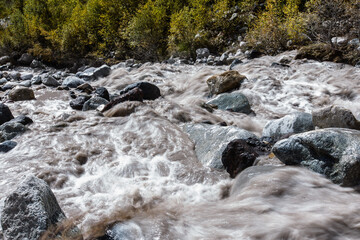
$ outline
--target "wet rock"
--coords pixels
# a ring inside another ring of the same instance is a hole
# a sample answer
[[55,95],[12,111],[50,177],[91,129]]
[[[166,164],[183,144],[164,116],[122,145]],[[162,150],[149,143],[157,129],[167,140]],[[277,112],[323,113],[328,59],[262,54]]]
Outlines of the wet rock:
[[57,87],[61,85],[53,76],[44,76],[42,79],[42,83],[46,86],[53,87]]
[[96,88],[95,92],[95,96],[96,94],[97,96],[105,99],[109,101],[110,101],[110,98],[108,90],[104,87],[100,87]]
[[160,91],[160,90],[156,85],[146,82],[139,82],[129,85],[120,92],[120,94],[124,94],[128,92],[133,89],[138,88],[142,91],[144,100],[154,100],[160,97],[161,96]]
[[300,165],[324,175],[335,183],[344,186],[355,186],[360,184],[360,131],[340,128],[327,128],[294,135],[287,139],[282,140],[276,143],[271,151],[284,163],[287,165]]
[[30,66],[32,68],[45,68],[45,66],[39,61],[34,59],[31,63]]
[[10,122],[12,121],[4,123],[0,127],[0,142],[13,139],[15,137],[20,134],[25,132],[27,129],[23,124],[16,122]]
[[207,104],[215,108],[216,108],[233,112],[238,112],[242,113],[249,114],[252,112],[249,102],[245,95],[239,92],[233,92],[231,93],[224,93],[219,95],[205,104]]
[[12,59],[8,56],[4,56],[0,57],[0,65],[3,65],[10,62],[11,60]]
[[84,103],[90,99],[92,97],[90,96],[85,95],[81,95],[79,96],[75,99],[71,101],[70,102],[70,107],[77,110],[82,110],[83,108]]
[[24,53],[24,55],[23,53],[19,59],[18,58],[18,63],[22,65],[28,66],[32,63],[33,59],[33,58],[30,54],[26,53]]
[[299,112],[297,113],[291,114],[279,119],[275,120],[269,121],[263,129],[262,136],[267,137],[271,137],[276,141],[283,137],[283,136],[298,133],[314,130],[314,126],[312,120],[312,115],[308,113]]
[[264,155],[268,155],[271,151],[272,146],[272,142],[269,142],[263,139],[251,138],[247,139],[236,139],[230,142],[226,147],[222,154],[222,162],[225,168],[232,178],[233,178],[238,174],[246,168],[252,166],[257,158],[258,157]]
[[26,74],[21,74],[20,79],[23,80],[29,80],[33,78],[33,74],[29,73],[24,73]]
[[76,89],[82,92],[84,92],[88,94],[91,94],[94,90],[94,89],[89,83],[86,83],[79,85]]
[[198,159],[206,166],[221,169],[225,169],[221,161],[221,156],[226,147],[232,140],[236,139],[240,139],[257,138],[254,134],[245,130],[232,126],[228,127],[224,127],[216,125],[200,124],[185,124],[183,128],[195,145],[195,149]]
[[0,125],[13,119],[14,117],[11,112],[7,105],[4,104],[0,102]]
[[0,85],[2,85],[8,82],[9,81],[5,78],[1,78],[0,81]]
[[230,190],[230,196],[234,196],[242,192],[243,188],[249,183],[249,181],[257,176],[264,174],[270,173],[274,170],[280,168],[277,166],[252,166],[247,168],[243,171],[236,177],[235,181]]
[[21,74],[18,72],[13,72],[9,74],[10,78],[16,81],[22,80],[21,79]]
[[116,105],[123,102],[128,101],[138,101],[142,102],[143,100],[143,93],[141,89],[139,88],[134,88],[129,91],[113,99],[106,105],[102,111],[102,112],[106,111],[110,109]]
[[15,118],[10,121],[12,122],[21,123],[21,124],[25,126],[25,125],[29,125],[29,124],[33,123],[33,120],[27,116],[25,115],[20,115]]
[[16,84],[11,82],[8,82],[4,85],[3,85],[1,89],[3,90],[1,91],[6,91],[12,89],[17,86]]
[[261,57],[262,55],[262,53],[260,51],[256,50],[249,50],[245,52],[245,54],[248,59],[252,59]]
[[26,178],[5,200],[4,207],[1,214],[1,225],[5,239],[40,239],[43,233],[48,230],[51,226],[61,222],[67,218],[61,209],[52,191],[46,182],[31,175]]
[[27,81],[23,81],[18,85],[20,86],[27,87],[27,88],[31,87],[31,80],[25,80]]
[[313,121],[314,125],[321,128],[329,128],[333,127],[340,128],[347,128],[360,130],[360,121],[357,120],[350,110],[343,108],[339,106],[330,106],[312,112]]
[[88,159],[88,158],[87,154],[80,152],[75,155],[75,160],[77,160],[78,161],[80,165],[82,165],[86,164],[86,163]]
[[0,153],[4,153],[8,152],[17,146],[17,143],[13,141],[4,141],[4,142],[0,144]]
[[198,48],[200,49],[196,49],[196,51],[197,59],[201,59],[206,58],[210,55],[210,53],[209,49],[205,48]]
[[123,102],[118,104],[105,112],[104,111],[104,116],[109,117],[123,117],[128,116],[134,112],[135,112],[137,107],[141,106],[142,104],[141,102],[129,101],[125,102]]
[[10,100],[15,101],[20,101],[31,100],[35,99],[35,96],[33,91],[31,88],[23,87],[17,87],[10,91],[8,96]]
[[271,67],[278,68],[290,68],[290,66],[286,64],[282,63],[273,62],[271,65]]
[[31,79],[31,83],[35,85],[38,85],[42,83],[42,79],[41,76],[35,76]]
[[85,81],[77,77],[73,76],[69,76],[63,81],[62,85],[70,88],[76,88],[81,85],[85,83]]
[[241,139],[237,139],[230,142],[226,147],[222,154],[221,160],[223,165],[228,173],[229,173],[231,178],[235,178],[236,175],[245,169],[253,165],[254,162],[258,155],[254,149],[248,144],[246,140]]
[[207,80],[207,84],[209,88],[211,95],[214,95],[230,91],[238,88],[242,85],[241,84],[246,78],[245,76],[241,75],[236,71],[228,71],[218,75],[216,75],[211,77]]
[[242,63],[243,62],[239,59],[234,59],[231,63],[229,69],[230,70],[231,70],[237,65]]
[[97,109],[100,105],[106,105],[110,102],[105,99],[100,97],[93,97],[84,103],[82,110],[83,111],[93,110]]
[[110,67],[106,65],[104,65],[100,66],[101,67],[95,69],[93,73],[94,77],[97,78],[105,77],[109,75],[111,71],[111,68]]

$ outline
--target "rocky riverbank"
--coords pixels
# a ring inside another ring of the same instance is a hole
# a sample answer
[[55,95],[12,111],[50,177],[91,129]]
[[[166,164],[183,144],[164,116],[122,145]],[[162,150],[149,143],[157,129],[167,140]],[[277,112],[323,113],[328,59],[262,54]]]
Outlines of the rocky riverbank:
[[[0,151],[3,174],[0,178],[2,195],[1,220],[4,239],[37,239],[41,236],[81,239],[172,239],[221,238],[278,239],[285,236],[289,239],[316,239],[336,233],[336,239],[357,239],[360,235],[358,230],[349,226],[358,224],[358,218],[350,218],[350,212],[343,212],[340,217],[334,208],[342,208],[360,198],[355,191],[360,183],[360,104],[360,69],[349,65],[296,59],[296,50],[273,57],[266,56],[254,59],[241,55],[221,56],[221,64],[209,63],[209,52],[203,49],[197,53],[205,62],[198,61],[189,65],[179,59],[164,63],[150,63],[140,64],[130,60],[112,66],[84,67],[75,73],[68,69],[57,70],[26,59],[30,67],[15,67],[5,63],[0,72],[1,97],[0,112]],[[250,220],[247,227],[242,223],[234,223],[233,227],[219,224],[235,217],[241,219],[240,213],[247,212],[250,206],[255,214],[247,213]],[[299,226],[291,225],[289,220],[294,210],[310,214],[301,218]],[[323,200],[321,193],[331,199],[340,194],[342,200],[327,203],[332,210],[320,207]],[[315,232],[305,220],[321,219]],[[265,222],[263,231],[255,231],[260,218]],[[360,207],[351,205],[352,213],[360,212]],[[282,230],[274,233],[272,223]],[[189,213],[187,208],[193,209],[197,217]],[[213,220],[202,224],[200,218]],[[287,207],[296,203],[296,210]],[[208,227],[214,228],[209,236]],[[343,226],[335,225],[339,220]]]

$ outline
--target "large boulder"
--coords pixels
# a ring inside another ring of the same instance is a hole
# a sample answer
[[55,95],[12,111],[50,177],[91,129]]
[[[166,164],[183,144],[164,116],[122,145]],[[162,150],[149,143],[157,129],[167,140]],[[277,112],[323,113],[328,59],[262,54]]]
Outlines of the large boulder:
[[129,85],[120,92],[120,94],[124,94],[132,90],[133,89],[138,88],[142,91],[144,100],[154,100],[160,97],[161,95],[160,90],[156,85],[146,82],[136,82],[138,83],[131,84]]
[[75,76],[69,76],[63,81],[62,85],[66,87],[72,88],[76,88],[81,85],[85,83],[85,81]]
[[14,117],[11,112],[7,105],[4,104],[0,102],[0,125],[2,125],[4,123],[9,121],[14,118]]
[[314,130],[314,126],[312,120],[312,115],[308,113],[299,112],[291,114],[279,119],[270,121],[266,124],[263,130],[262,135],[264,137],[270,137],[274,139],[274,140],[278,140],[283,137],[298,133]]
[[105,99],[109,101],[110,101],[110,96],[108,90],[104,87],[100,87],[96,88],[95,92],[95,96],[96,94],[97,96]]
[[213,99],[207,102],[206,104],[218,109],[225,110],[233,112],[238,112],[248,114],[252,112],[249,102],[246,96],[239,92],[233,92],[231,93],[224,93],[217,96]]
[[1,224],[5,240],[20,240],[24,239],[33,240],[39,239],[50,227],[66,219],[64,212],[61,209],[52,191],[46,182],[33,176],[28,176],[5,200],[4,207],[1,214]]
[[207,84],[209,88],[211,95],[214,95],[222,93],[231,91],[240,87],[242,82],[247,78],[236,71],[230,70],[232,71],[227,71],[219,75],[215,75],[211,77],[207,80]]
[[25,132],[27,129],[23,124],[16,122],[15,122],[10,121],[5,123],[0,126],[0,142],[13,139],[15,137],[20,134]]
[[90,81],[95,80],[98,78],[105,77],[109,75],[111,71],[111,69],[110,67],[106,65],[102,65],[101,67],[97,68],[91,67],[82,72],[79,72],[75,75],[78,77],[85,80],[86,81]]
[[339,106],[330,106],[312,112],[313,122],[315,126],[322,128],[333,128],[331,127],[340,128],[347,128],[360,130],[360,121],[357,120],[350,110],[343,108]]
[[198,159],[206,166],[219,169],[225,169],[221,161],[222,155],[226,147],[232,140],[237,139],[242,139],[257,138],[254,134],[243,129],[238,128],[233,126],[228,127],[224,127],[216,125],[202,124],[189,124],[184,124],[183,128],[195,145],[195,149]]
[[97,109],[100,105],[105,105],[109,103],[110,102],[105,99],[100,97],[93,97],[84,103],[82,110],[83,111],[93,110]]
[[111,68],[107,65],[104,65],[100,66],[101,67],[95,69],[93,73],[94,77],[97,78],[105,77],[109,75],[111,71]]
[[32,63],[33,59],[33,58],[30,54],[26,53],[22,54],[20,58],[19,57],[18,62],[19,64],[28,66]]
[[23,87],[16,87],[10,91],[8,96],[10,100],[15,101],[20,101],[31,100],[35,99],[35,96],[33,91],[31,88]]
[[316,130],[295,135],[287,139],[282,140],[276,143],[271,151],[284,163],[288,165],[302,165],[316,172],[324,175],[335,183],[345,186],[354,186],[360,184],[360,131],[341,128],[328,128],[326,129]]

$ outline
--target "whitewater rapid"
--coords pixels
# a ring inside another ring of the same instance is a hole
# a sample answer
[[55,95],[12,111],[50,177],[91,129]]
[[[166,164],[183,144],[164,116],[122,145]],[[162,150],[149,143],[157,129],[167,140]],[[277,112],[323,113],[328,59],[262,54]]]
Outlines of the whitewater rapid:
[[[33,174],[45,180],[51,187],[67,217],[74,221],[82,231],[85,239],[93,239],[104,234],[108,226],[114,226],[111,233],[115,239],[331,239],[360,239],[360,195],[349,188],[341,188],[319,175],[304,169],[286,167],[255,178],[238,194],[227,197],[234,180],[230,179],[227,172],[204,167],[197,159],[193,144],[181,127],[185,122],[200,123],[205,121],[217,124],[224,122],[251,131],[260,137],[263,128],[268,120],[275,119],[297,111],[310,112],[316,109],[335,104],[349,109],[360,120],[360,69],[349,65],[307,60],[292,60],[287,67],[271,67],[272,62],[278,62],[284,57],[293,59],[297,52],[293,51],[272,57],[268,56],[245,61],[233,68],[247,77],[239,90],[248,98],[254,114],[248,115],[218,110],[211,113],[200,106],[210,98],[206,80],[211,76],[228,70],[229,66],[178,65],[147,63],[138,68],[121,67],[113,70],[110,76],[91,83],[95,87],[106,87],[110,93],[116,93],[128,84],[140,81],[148,81],[160,87],[162,97],[156,100],[142,102],[129,117],[105,117],[95,111],[82,112],[71,109],[69,105],[70,97],[68,91],[59,91],[48,88],[33,87],[36,100],[17,102],[6,102],[14,116],[25,114],[35,121],[24,134],[13,139],[19,143],[12,151],[0,155],[0,195],[1,203],[27,174]],[[80,156],[87,158],[85,165],[76,159]]]

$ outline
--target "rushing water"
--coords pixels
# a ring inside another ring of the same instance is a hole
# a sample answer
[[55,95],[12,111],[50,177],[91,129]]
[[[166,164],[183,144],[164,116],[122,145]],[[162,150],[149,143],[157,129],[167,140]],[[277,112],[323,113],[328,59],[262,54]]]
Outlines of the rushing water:
[[[28,131],[15,139],[18,143],[17,147],[8,153],[0,155],[0,199],[4,199],[26,175],[32,173],[49,183],[67,217],[74,220],[83,231],[85,239],[91,239],[104,233],[105,226],[115,224],[111,233],[117,239],[319,239],[360,239],[360,195],[349,189],[336,186],[321,176],[304,169],[286,167],[255,177],[239,192],[228,197],[226,193],[233,183],[227,173],[202,166],[195,154],[194,145],[181,127],[184,122],[195,122],[210,121],[215,124],[222,122],[249,130],[260,136],[262,129],[268,120],[278,118],[296,111],[309,111],[334,104],[348,108],[360,120],[360,69],[348,65],[301,60],[293,60],[288,68],[270,67],[273,62],[277,62],[283,57],[294,57],[295,52],[288,52],[275,57],[262,57],[238,65],[233,69],[248,77],[239,90],[247,96],[256,115],[248,115],[217,110],[211,113],[199,106],[208,99],[207,77],[226,71],[228,67],[222,67],[156,64],[145,64],[137,69],[118,68],[108,77],[91,83],[95,86],[104,86],[114,93],[133,82],[146,81],[156,84],[161,90],[163,98],[138,104],[134,113],[125,117],[103,117],[95,111],[83,112],[72,110],[69,105],[70,98],[68,92],[34,87],[37,100],[7,103],[14,115],[27,114],[34,120]],[[86,164],[80,164],[79,158],[87,159]],[[130,108],[132,103],[126,103],[121,108]]]

